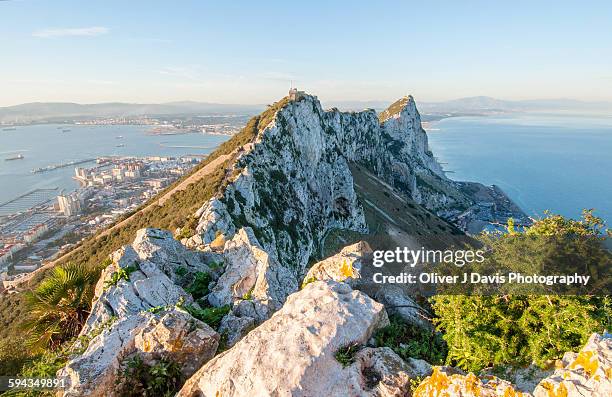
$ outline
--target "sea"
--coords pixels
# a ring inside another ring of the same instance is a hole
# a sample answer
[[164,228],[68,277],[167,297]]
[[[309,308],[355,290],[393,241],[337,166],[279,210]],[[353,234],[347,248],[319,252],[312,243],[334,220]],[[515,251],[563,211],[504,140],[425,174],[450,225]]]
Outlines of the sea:
[[[17,126],[15,130],[0,128],[0,204],[37,189],[54,189],[72,191],[79,186],[77,181],[73,179],[75,165],[41,173],[32,173],[32,169],[73,161],[92,159],[102,156],[166,156],[201,155],[209,153],[221,143],[227,140],[230,136],[193,133],[174,135],[154,135],[147,133],[153,127],[132,125],[67,125],[48,124],[44,125]],[[95,166],[94,162],[78,165],[82,167]],[[5,160],[22,154],[23,159]]]
[[[498,185],[530,216],[542,216],[545,210],[575,218],[580,216],[582,209],[594,208],[597,215],[612,223],[612,115],[582,116],[563,114],[527,114],[520,114],[472,117],[451,117],[430,124],[427,128],[431,148],[451,179],[472,181]],[[36,189],[60,188],[70,191],[79,186],[73,178],[74,166],[41,173],[31,173],[32,169],[65,162],[112,155],[125,156],[176,156],[208,153],[229,137],[222,135],[193,134],[171,135],[148,135],[149,126],[116,125],[104,126],[48,125],[19,126],[15,131],[0,130],[0,204]],[[25,157],[20,160],[3,160],[20,154]],[[93,162],[81,166],[93,166]]]
[[451,179],[479,182],[488,185],[494,184],[500,186],[529,216],[541,217],[546,210],[572,218],[579,218],[583,209],[594,209],[595,214],[607,221],[609,227],[612,223],[612,115],[584,115],[526,113],[520,114],[473,117],[451,117],[430,124],[427,128],[430,147]]

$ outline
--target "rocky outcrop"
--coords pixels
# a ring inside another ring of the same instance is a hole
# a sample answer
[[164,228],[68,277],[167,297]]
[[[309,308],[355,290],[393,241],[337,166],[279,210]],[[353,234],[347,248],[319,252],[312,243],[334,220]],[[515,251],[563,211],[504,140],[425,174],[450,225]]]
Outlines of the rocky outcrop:
[[[189,304],[193,301],[191,295],[185,292],[181,285],[185,286],[190,281],[190,275],[200,272],[211,272],[206,263],[205,254],[188,250],[179,242],[175,240],[170,232],[157,229],[140,229],[133,243],[118,250],[111,255],[112,263],[104,269],[95,289],[95,294],[90,316],[81,332],[82,336],[114,317],[121,319],[153,308],[174,305],[180,301]],[[180,273],[179,268],[185,270]]]
[[[333,281],[323,282],[319,281],[308,284],[300,291],[289,296],[284,306],[269,319],[249,333],[233,347],[210,361],[188,380],[178,395],[183,396],[268,396],[272,395],[323,396],[367,395],[366,388],[373,389],[385,378],[390,390],[401,387],[412,373],[410,367],[401,365],[395,355],[387,351],[363,351],[358,365],[345,369],[335,357],[337,351],[348,344],[365,343],[376,329],[389,323],[384,308],[361,292],[353,290],[346,284]],[[407,375],[394,375],[404,370]]]
[[522,391],[509,382],[490,375],[478,377],[450,367],[438,367],[434,368],[432,375],[423,380],[414,393],[413,397],[443,396],[448,397],[465,397],[469,396],[498,397],[518,396],[527,397],[582,397],[586,396],[599,397],[612,395],[612,335],[607,334],[603,336],[594,333],[579,353],[566,353],[563,358],[561,368],[556,369],[554,373],[540,381],[534,390]]
[[612,395],[612,335],[608,334],[604,336],[593,334],[579,353],[567,353],[563,358],[563,367],[556,370],[553,374],[539,383],[534,392],[534,397],[562,396],[573,397],[585,396],[602,397]]
[[471,373],[467,374],[450,367],[436,367],[431,375],[421,382],[412,395],[414,397],[429,397],[434,396],[457,397],[526,397],[530,395],[517,391],[511,383],[495,377],[490,377],[484,380]]
[[240,229],[233,239],[226,243],[223,252],[224,259],[227,264],[225,271],[216,283],[208,297],[208,301],[214,306],[230,305],[242,300],[250,300],[257,303],[265,313],[257,316],[259,320],[267,319],[271,313],[279,309],[289,294],[297,290],[297,283],[295,277],[287,268],[283,267],[260,246],[250,227]]
[[188,376],[216,354],[220,336],[211,327],[176,306],[194,304],[192,296],[180,286],[188,283],[193,273],[210,271],[206,263],[205,254],[188,250],[167,232],[155,229],[143,229],[138,231],[134,242],[112,254],[112,263],[104,270],[96,288],[91,312],[73,348],[83,352],[72,358],[58,374],[68,384],[65,396],[113,396],[117,374],[123,360],[137,354],[146,364],[162,358],[171,360],[179,365],[184,376]]
[[171,360],[179,365],[184,376],[188,377],[205,362],[214,356],[218,346],[219,335],[207,325],[183,311],[174,309],[157,314],[145,312],[126,317],[109,326],[89,342],[83,353],[70,360],[66,366],[58,372],[58,378],[63,379],[68,387],[64,391],[64,396],[116,396],[116,379],[122,363],[129,357],[136,355],[140,356],[145,364],[153,363],[162,358]]
[[219,232],[230,238],[243,226],[251,227],[264,250],[299,277],[303,276],[310,256],[318,250],[324,235],[334,227],[362,232],[367,231],[363,210],[357,199],[348,162],[352,161],[368,164],[386,179],[404,187],[408,194],[433,208],[444,207],[451,203],[469,203],[469,199],[445,178],[427,146],[427,137],[420,125],[420,119],[412,98],[408,98],[398,111],[381,125],[376,112],[343,113],[336,110],[324,111],[316,97],[306,95],[295,101],[285,100],[267,125],[262,125],[253,145],[239,155],[232,173],[236,175],[220,197],[213,198],[198,211],[199,221],[196,234],[189,243],[211,244]]
[[360,272],[365,260],[367,256],[372,254],[372,250],[367,242],[362,241],[344,248],[337,254],[323,260],[313,265],[309,270],[304,279],[304,283],[320,280],[331,280],[350,283],[351,285],[352,280],[360,278]]

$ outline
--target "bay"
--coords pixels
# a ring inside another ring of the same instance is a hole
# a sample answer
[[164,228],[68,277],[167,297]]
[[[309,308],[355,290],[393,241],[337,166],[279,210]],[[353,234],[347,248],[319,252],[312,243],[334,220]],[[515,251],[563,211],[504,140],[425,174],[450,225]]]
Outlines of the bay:
[[474,181],[488,185],[497,184],[530,216],[542,216],[545,210],[575,218],[580,216],[582,209],[595,208],[595,214],[603,218],[610,224],[612,218],[612,115],[534,114],[533,113],[482,117],[452,117],[431,124],[428,130],[430,147],[445,169],[454,172],[446,174],[452,179]]
[[[60,125],[49,124],[41,125],[20,126],[13,130],[0,130],[0,204],[32,190],[44,188],[58,188],[70,191],[78,187],[78,183],[72,179],[75,167],[71,166],[41,173],[31,173],[32,169],[50,165],[104,156],[179,156],[191,154],[207,154],[230,137],[223,135],[216,135],[195,133],[176,135],[152,135],[146,133],[152,126],[124,125]],[[8,161],[4,159],[22,154],[23,159]],[[81,167],[91,166],[95,163],[81,164]]]

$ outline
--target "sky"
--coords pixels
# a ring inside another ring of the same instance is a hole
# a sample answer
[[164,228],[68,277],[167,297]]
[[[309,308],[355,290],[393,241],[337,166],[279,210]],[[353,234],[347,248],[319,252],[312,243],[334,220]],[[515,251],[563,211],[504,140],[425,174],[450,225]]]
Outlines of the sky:
[[285,95],[291,83],[327,101],[354,100],[392,100],[410,93],[421,101],[437,101],[483,95],[506,99],[569,98],[588,100],[612,100],[612,1],[358,1],[138,1],[0,0],[0,107],[36,101],[156,103],[189,100],[222,103],[267,104]]

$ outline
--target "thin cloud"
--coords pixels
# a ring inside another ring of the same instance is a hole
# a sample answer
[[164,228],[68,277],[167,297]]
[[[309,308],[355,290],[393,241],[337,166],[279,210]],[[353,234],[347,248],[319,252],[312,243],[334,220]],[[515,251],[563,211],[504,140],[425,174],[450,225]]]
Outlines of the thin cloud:
[[93,26],[95,27],[75,28],[71,28],[49,29],[32,32],[32,37],[45,38],[68,37],[90,37],[102,35],[106,34],[110,31],[107,27]]

